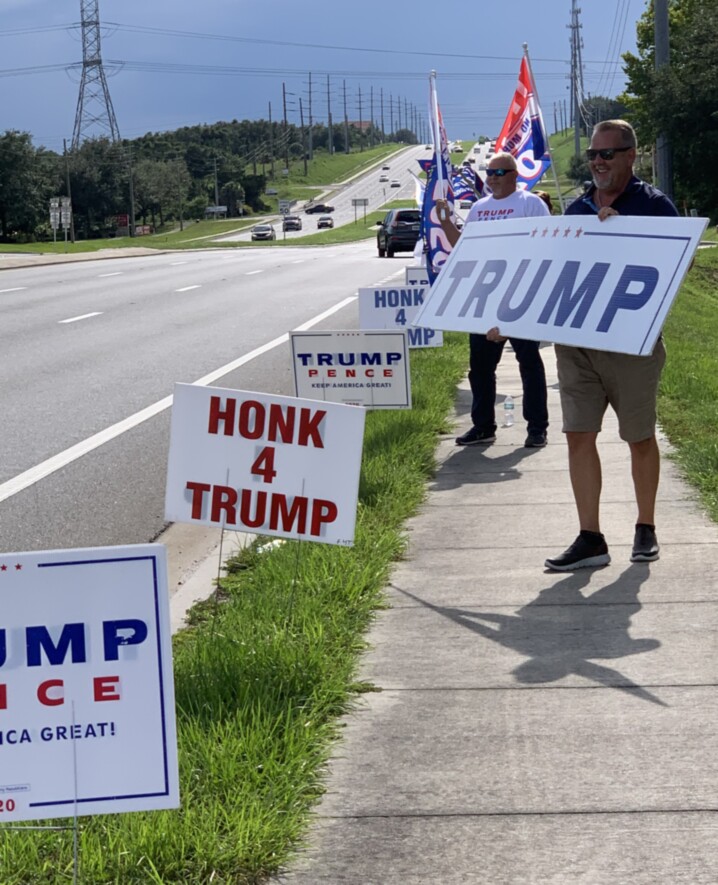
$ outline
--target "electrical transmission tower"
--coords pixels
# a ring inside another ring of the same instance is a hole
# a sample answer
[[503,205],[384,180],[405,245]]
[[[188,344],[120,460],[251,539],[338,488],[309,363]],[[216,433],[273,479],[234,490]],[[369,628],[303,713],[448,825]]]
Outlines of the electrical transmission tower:
[[101,56],[101,42],[99,12],[99,0],[81,0],[81,20],[83,55],[83,65],[72,142],[72,150],[78,148],[81,140],[93,129],[109,136],[112,141],[119,141],[120,135],[106,79]]

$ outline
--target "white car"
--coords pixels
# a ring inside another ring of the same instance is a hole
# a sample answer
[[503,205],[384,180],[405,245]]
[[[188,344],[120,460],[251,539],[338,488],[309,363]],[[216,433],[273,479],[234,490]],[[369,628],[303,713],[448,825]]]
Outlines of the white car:
[[385,183],[389,181],[389,177],[385,174],[381,174],[379,178],[379,182],[381,183]]

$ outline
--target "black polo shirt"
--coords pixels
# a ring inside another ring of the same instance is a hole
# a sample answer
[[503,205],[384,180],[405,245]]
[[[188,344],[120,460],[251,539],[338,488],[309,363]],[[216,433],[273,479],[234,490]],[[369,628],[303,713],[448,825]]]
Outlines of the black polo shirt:
[[[633,175],[624,191],[610,205],[621,215],[658,216],[678,216],[679,212],[669,198],[658,189]],[[593,199],[596,189],[593,185],[588,192],[571,203],[567,208],[565,214],[570,215],[598,215],[599,208]]]

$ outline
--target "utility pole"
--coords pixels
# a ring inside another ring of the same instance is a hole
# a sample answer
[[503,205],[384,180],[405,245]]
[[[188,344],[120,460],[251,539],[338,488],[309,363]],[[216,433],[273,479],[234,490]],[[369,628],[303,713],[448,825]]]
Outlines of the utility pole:
[[359,137],[360,151],[363,151],[363,121],[362,104],[361,85],[358,88],[358,99],[359,121]]
[[[670,64],[669,26],[668,4],[667,0],[654,0],[654,28],[655,50],[655,64],[656,70]],[[672,201],[673,197],[673,177],[671,149],[666,134],[662,132],[658,134],[656,145],[656,159],[657,181],[658,186]]]
[[394,127],[393,104],[393,96],[390,92],[389,101],[389,107],[390,129],[390,134],[393,136],[395,130]]
[[385,142],[386,138],[384,116],[384,105],[383,86],[380,90],[380,112],[381,124],[382,144]]
[[370,88],[370,130],[369,128],[370,136],[370,147],[374,147],[374,113],[373,90],[373,84]]
[[580,141],[580,105],[583,94],[583,85],[581,51],[581,46],[579,14],[581,10],[577,5],[577,0],[572,0],[571,17],[571,23],[569,27],[571,31],[571,91],[574,132],[574,148],[575,156],[579,157],[581,152]]
[[269,129],[269,141],[270,163],[270,178],[274,180],[274,159],[273,136],[272,109],[271,103],[270,101],[268,107]]
[[284,142],[285,152],[285,168],[289,169],[289,158],[288,135],[287,110],[286,99],[286,93],[285,82],[282,83],[283,107]]
[[299,101],[300,113],[300,117],[302,136],[302,143],[304,166],[304,172],[305,178],[308,174],[307,163],[307,148],[305,142],[304,116],[303,113],[303,105],[301,95]]
[[308,122],[309,126],[308,137],[308,147],[309,159],[313,161],[313,128],[312,105],[312,75],[309,71],[308,84],[308,97],[309,101],[308,106]]
[[347,81],[343,80],[343,99],[344,119],[345,141],[345,153],[350,153],[350,143],[349,128],[347,99],[346,82]]
[[333,136],[330,94],[330,75],[327,73],[327,100],[328,122],[328,148],[330,156],[333,155],[334,150],[333,145]]
[[136,232],[136,217],[135,208],[134,185],[134,178],[132,160],[132,150],[131,145],[128,145],[127,151],[129,182],[130,216],[130,236],[135,238]]
[[[214,180],[215,202],[215,208],[219,206],[219,196],[218,179],[217,156],[214,159]],[[215,214],[215,218],[217,217]]]

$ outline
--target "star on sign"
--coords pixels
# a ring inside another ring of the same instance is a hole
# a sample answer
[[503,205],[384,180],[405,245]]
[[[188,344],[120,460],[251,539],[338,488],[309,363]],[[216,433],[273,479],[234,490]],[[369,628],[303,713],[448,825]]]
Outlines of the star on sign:
[[554,238],[557,237],[560,232],[560,228],[556,227],[553,232],[553,236]]
[[571,230],[570,228],[566,228],[564,231],[564,238],[567,238],[570,234]]
[[575,236],[576,238],[580,237],[583,232],[584,231],[580,228],[579,227],[576,231]]
[[542,232],[542,238],[547,236],[548,232],[548,228],[545,228]]
[[538,230],[536,227],[531,233],[531,237],[535,237],[538,232]]

